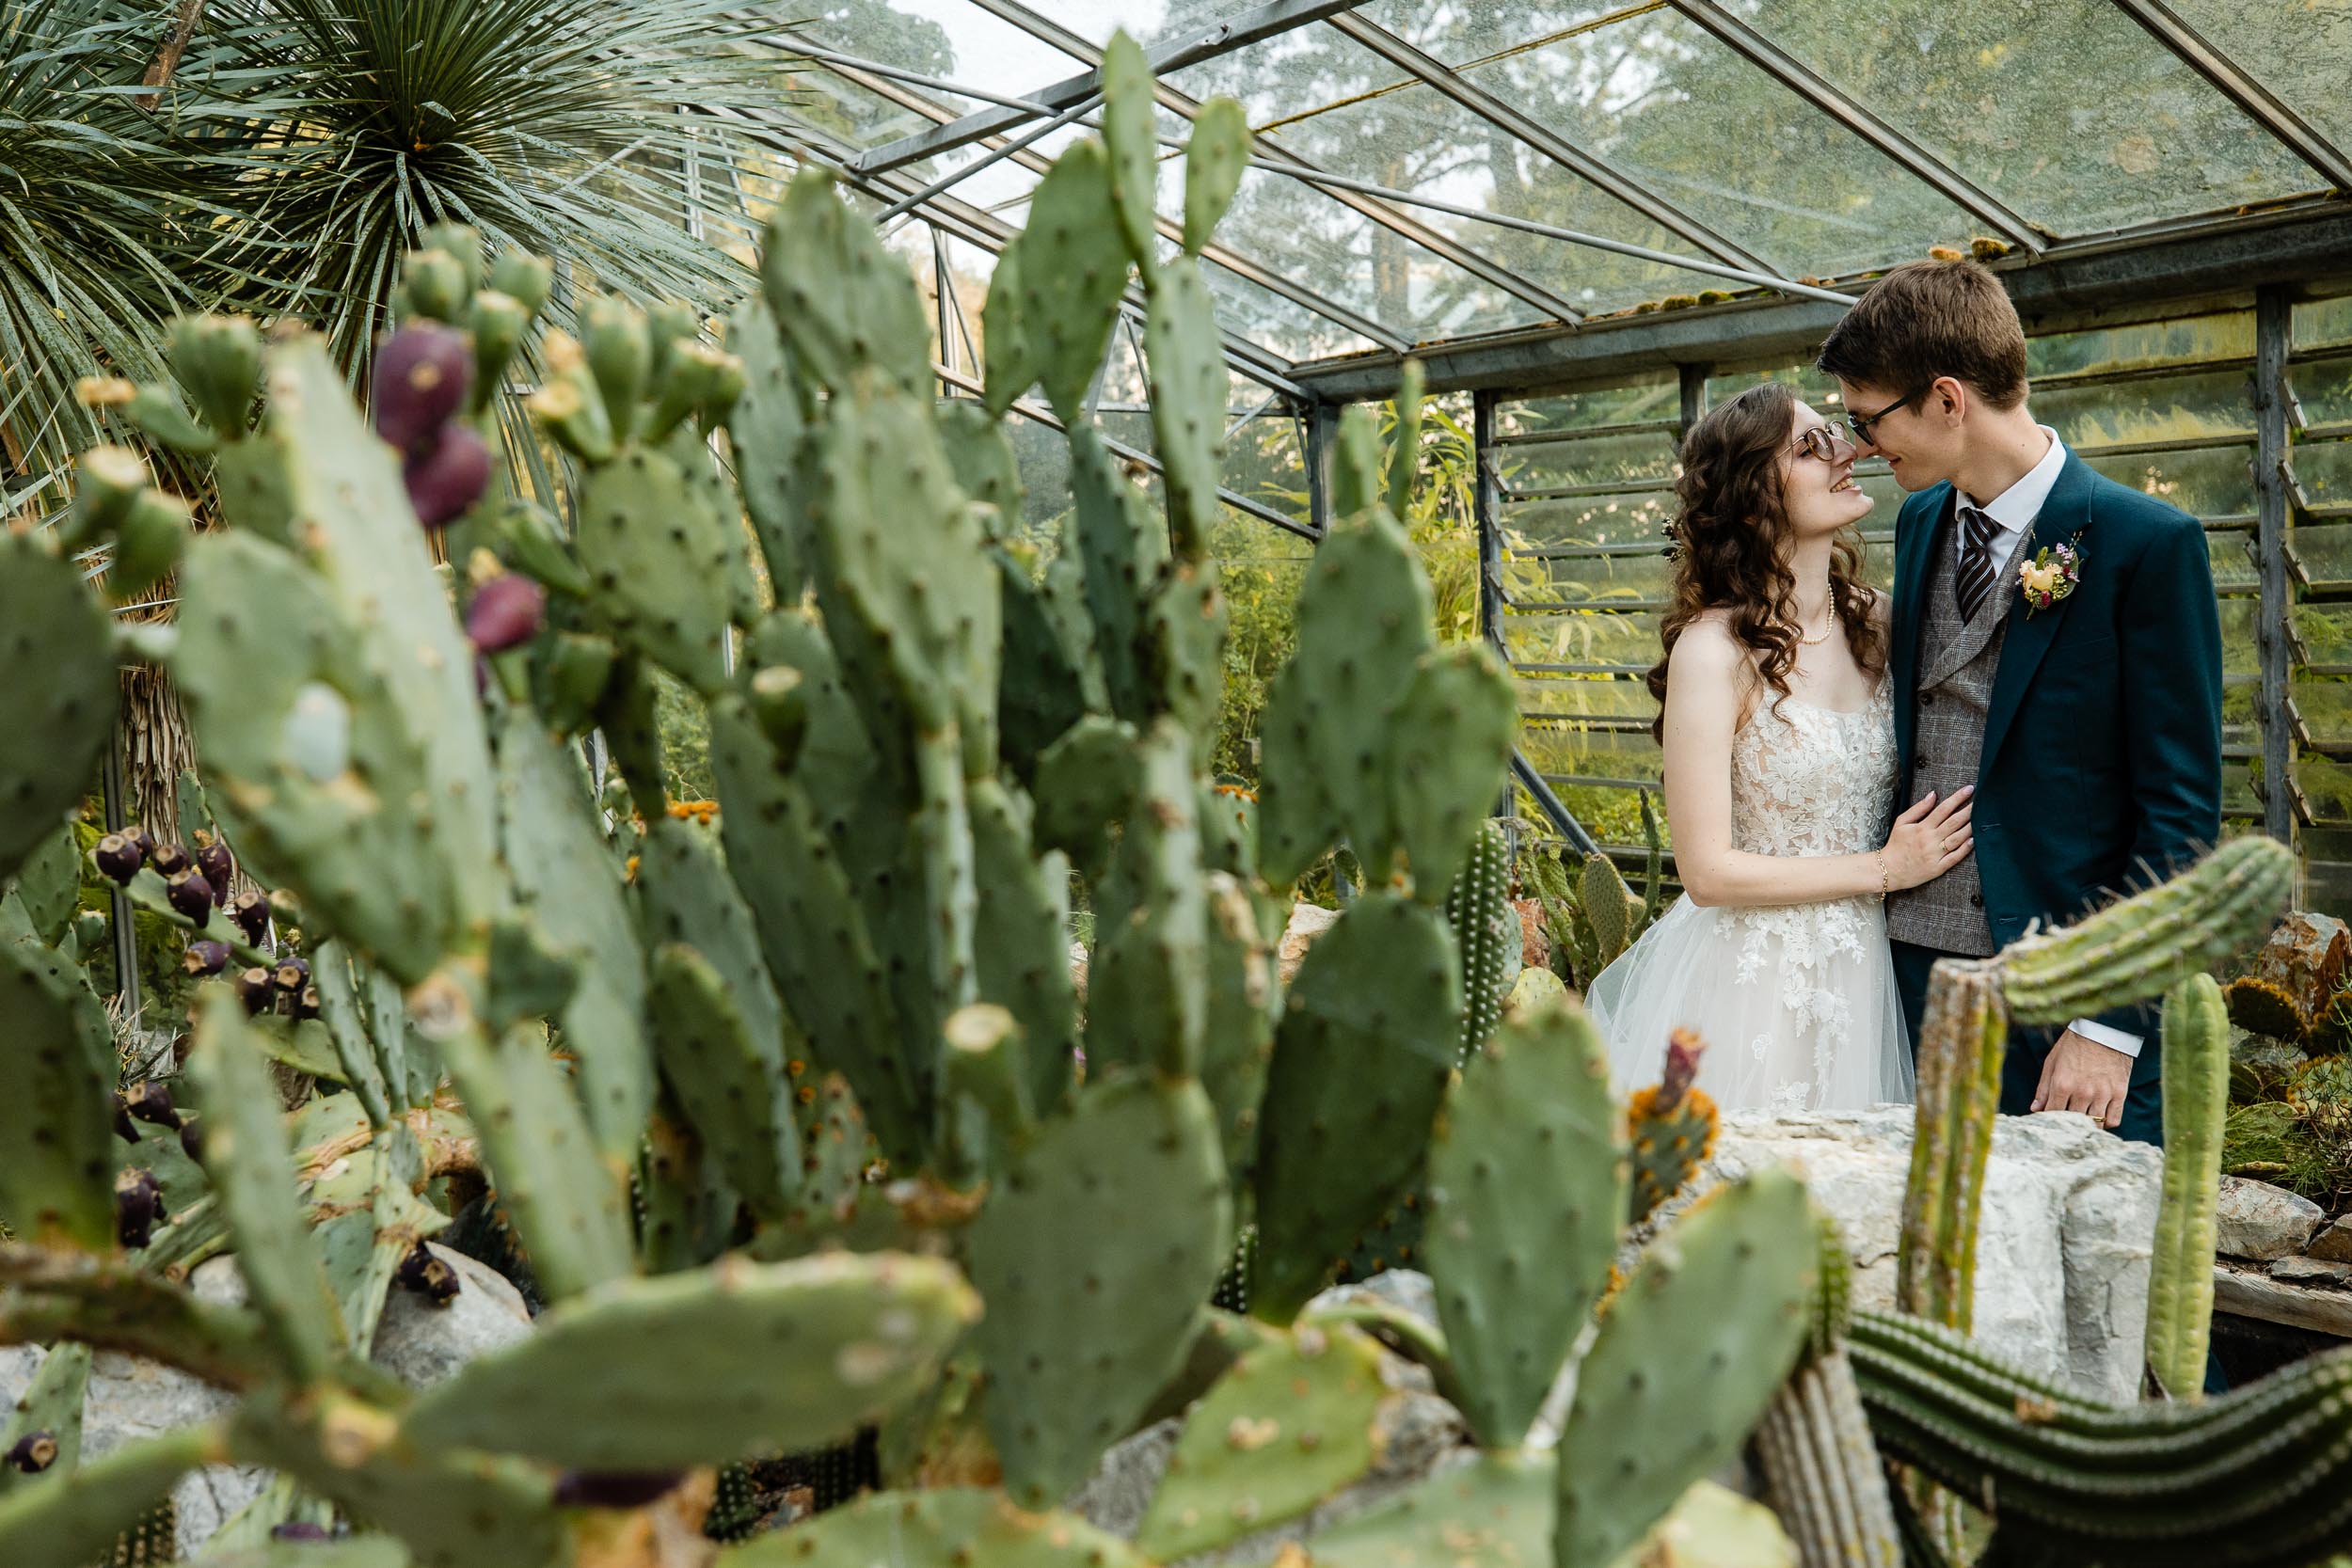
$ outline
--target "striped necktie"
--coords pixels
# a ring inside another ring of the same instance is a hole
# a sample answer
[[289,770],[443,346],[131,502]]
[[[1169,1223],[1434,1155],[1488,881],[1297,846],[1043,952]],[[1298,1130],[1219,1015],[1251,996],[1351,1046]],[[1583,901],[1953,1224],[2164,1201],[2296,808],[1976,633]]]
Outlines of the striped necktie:
[[1954,580],[1955,601],[1963,622],[1971,620],[1992,590],[1995,575],[1990,546],[1999,531],[1999,525],[1987,514],[1976,508],[1962,506],[1957,512],[1967,531]]

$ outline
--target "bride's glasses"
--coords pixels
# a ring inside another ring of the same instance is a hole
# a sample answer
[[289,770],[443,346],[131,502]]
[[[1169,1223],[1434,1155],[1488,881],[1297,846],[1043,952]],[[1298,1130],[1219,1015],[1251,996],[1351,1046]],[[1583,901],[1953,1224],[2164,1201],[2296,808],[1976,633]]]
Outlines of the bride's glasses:
[[1825,463],[1834,463],[1840,460],[1842,447],[1844,455],[1851,455],[1855,450],[1852,444],[1836,435],[1834,426],[1825,423],[1806,428],[1794,442],[1794,449]]

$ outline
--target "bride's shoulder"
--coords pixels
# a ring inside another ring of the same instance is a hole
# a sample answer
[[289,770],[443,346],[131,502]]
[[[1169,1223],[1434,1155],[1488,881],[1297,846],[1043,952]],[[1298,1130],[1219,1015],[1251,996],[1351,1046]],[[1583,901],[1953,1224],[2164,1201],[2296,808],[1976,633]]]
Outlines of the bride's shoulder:
[[1700,611],[1684,625],[1672,651],[1671,663],[1674,668],[1701,668],[1720,672],[1749,662],[1752,654],[1734,631],[1731,610],[1718,608]]

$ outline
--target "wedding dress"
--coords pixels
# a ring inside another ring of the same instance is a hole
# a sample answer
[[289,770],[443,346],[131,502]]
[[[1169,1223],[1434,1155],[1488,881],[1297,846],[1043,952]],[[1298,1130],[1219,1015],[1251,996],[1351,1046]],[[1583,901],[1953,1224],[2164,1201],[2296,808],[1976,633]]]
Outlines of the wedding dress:
[[[1693,1029],[1707,1043],[1696,1081],[1723,1110],[1759,1108],[1776,1113],[1860,1107],[1913,1099],[1912,1065],[1888,949],[1882,901],[1876,895],[1775,907],[1702,907],[1684,895],[1592,983],[1585,1002],[1610,1051],[1613,1080],[1620,1093],[1659,1081],[1671,1030]],[[1882,846],[1890,817],[1898,761],[1887,681],[1861,710],[1842,711],[1768,696],[1733,738],[1732,839],[1737,849],[1778,858],[1874,851]]]

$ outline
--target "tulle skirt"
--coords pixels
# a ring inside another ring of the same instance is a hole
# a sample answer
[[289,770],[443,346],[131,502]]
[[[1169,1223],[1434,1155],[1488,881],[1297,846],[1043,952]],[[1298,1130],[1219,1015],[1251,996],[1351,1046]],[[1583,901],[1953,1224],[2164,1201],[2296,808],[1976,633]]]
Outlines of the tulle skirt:
[[1704,907],[1679,898],[1629,949],[1594,979],[1586,1006],[1608,1046],[1613,1083],[1620,1094],[1659,1081],[1671,1031],[1694,1030],[1707,1043],[1696,1081],[1723,1110],[1761,1109],[1776,1113],[1851,1109],[1914,1100],[1913,1069],[1879,900],[1864,898],[1774,908]]

